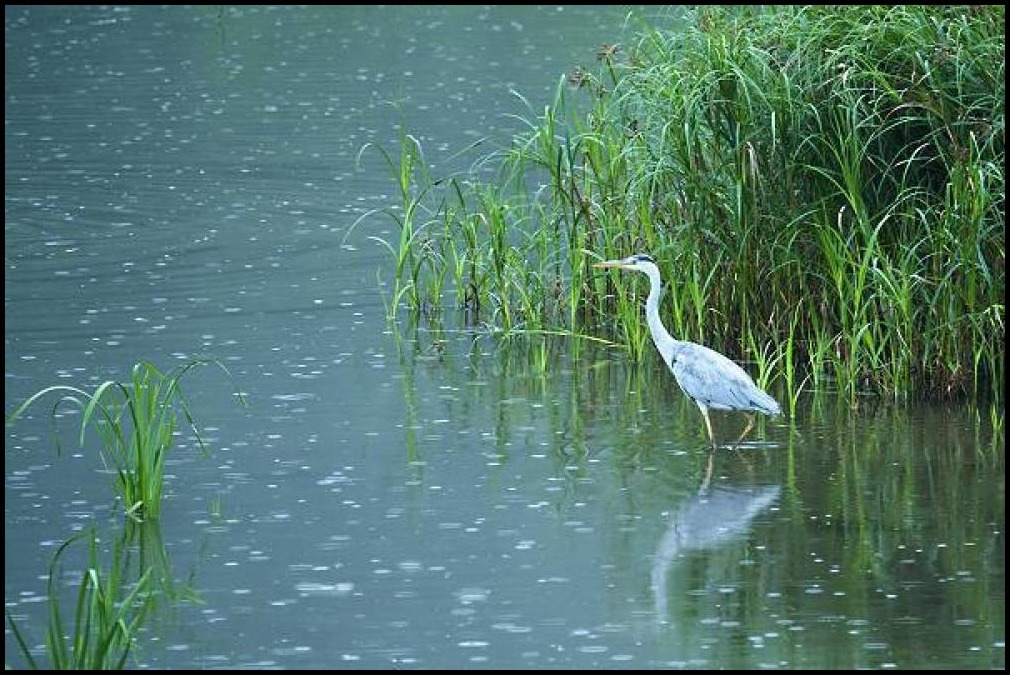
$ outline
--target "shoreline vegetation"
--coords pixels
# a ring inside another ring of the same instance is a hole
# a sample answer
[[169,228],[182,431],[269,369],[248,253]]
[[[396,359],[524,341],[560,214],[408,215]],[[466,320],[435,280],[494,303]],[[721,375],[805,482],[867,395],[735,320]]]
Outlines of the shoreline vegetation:
[[394,177],[399,203],[384,213],[396,223],[399,240],[375,239],[387,248],[396,266],[386,316],[394,323],[405,310],[408,324],[443,322],[446,311],[459,311],[462,322],[504,337],[540,335],[595,339],[627,347],[636,361],[651,353],[641,307],[647,288],[633,280],[596,275],[589,266],[600,260],[646,251],[658,260],[668,284],[662,311],[672,334],[708,345],[758,370],[755,380],[782,392],[792,408],[800,391],[835,391],[850,400],[869,394],[894,400],[989,400],[1003,405],[1005,256],[1004,107],[1005,23],[1003,6],[764,6],[690,9],[672,31],[641,24],[634,45],[601,45],[594,72],[580,66],[560,80],[553,103],[520,119],[525,126],[508,147],[477,160],[469,176],[432,177],[419,141],[404,130],[394,150],[376,147]]

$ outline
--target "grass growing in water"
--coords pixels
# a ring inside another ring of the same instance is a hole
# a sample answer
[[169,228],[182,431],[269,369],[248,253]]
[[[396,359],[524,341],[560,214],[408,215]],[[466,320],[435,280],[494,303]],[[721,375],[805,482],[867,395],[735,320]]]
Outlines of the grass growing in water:
[[[192,429],[202,451],[206,447],[181,389],[180,380],[193,369],[201,366],[216,365],[231,377],[222,363],[208,359],[193,359],[165,373],[146,361],[134,364],[129,382],[110,380],[101,383],[92,394],[74,386],[60,385],[45,387],[28,398],[8,416],[6,423],[10,425],[32,405],[44,398],[57,397],[52,409],[54,426],[63,407],[70,404],[82,413],[78,440],[83,448],[89,430],[96,432],[101,444],[101,457],[115,470],[117,488],[128,516],[138,519],[157,518],[160,513],[164,481],[165,462],[173,445],[178,417],[180,413]],[[57,429],[57,449],[61,445]]]
[[[1005,155],[1005,9],[1001,6],[775,6],[760,8],[707,7],[688,12],[682,26],[668,32],[644,25],[633,47],[601,49],[599,77],[580,69],[560,84],[554,101],[540,113],[528,107],[527,129],[502,153],[496,186],[453,178],[440,183],[421,171],[397,173],[413,215],[424,212],[426,237],[409,236],[390,248],[398,260],[426,261],[411,267],[405,306],[412,317],[450,299],[500,335],[540,331],[618,335],[637,359],[648,354],[639,298],[646,291],[632,279],[593,277],[587,268],[595,260],[647,250],[659,261],[671,285],[663,306],[672,334],[710,345],[736,359],[762,363],[760,375],[793,406],[802,387],[838,390],[854,403],[863,394],[908,398],[1002,397],[1004,371]],[[569,105],[568,85],[578,85],[588,98],[588,110]]]
[[[45,636],[45,652],[49,659],[49,666],[41,666],[32,653],[32,649],[11,613],[10,609],[6,609],[6,618],[22,655],[31,669],[81,670],[125,669],[139,627],[147,611],[148,601],[149,572],[143,572],[134,584],[126,579],[126,551],[122,541],[117,541],[113,548],[111,562],[108,569],[101,568],[98,551],[98,537],[94,526],[89,526],[62,544],[54,555],[49,568],[48,591],[49,618]],[[68,625],[65,621],[61,598],[61,558],[73,543],[86,539],[88,543],[88,562],[78,585],[72,623]]]

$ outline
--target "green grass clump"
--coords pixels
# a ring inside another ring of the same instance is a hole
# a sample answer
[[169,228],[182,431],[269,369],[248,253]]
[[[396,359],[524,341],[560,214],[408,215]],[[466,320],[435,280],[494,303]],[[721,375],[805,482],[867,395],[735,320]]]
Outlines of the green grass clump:
[[[590,275],[591,262],[644,250],[658,258],[670,287],[662,310],[674,336],[703,342],[741,361],[758,361],[762,379],[794,405],[801,389],[838,390],[851,401],[867,393],[894,399],[976,397],[1002,399],[1004,370],[1005,216],[1005,23],[1003,6],[717,6],[689,10],[671,31],[642,24],[634,45],[601,49],[599,76],[582,67],[561,81],[553,102],[540,112],[527,104],[526,128],[505,148],[482,163],[498,162],[499,172],[492,185],[469,178],[433,179],[422,161],[393,162],[405,206],[390,210],[405,236],[387,245],[397,259],[398,294],[390,305],[390,319],[404,306],[413,318],[451,303],[499,334],[539,332],[613,336],[639,358],[650,352],[640,307],[645,290],[638,279]],[[410,160],[421,156],[416,141],[402,150]],[[572,103],[570,87],[577,86],[582,97]]]
[[[7,417],[7,425],[11,424],[40,399],[56,396],[52,411],[54,424],[65,405],[75,406],[81,413],[79,443],[84,447],[89,429],[97,434],[102,458],[115,472],[117,490],[124,503],[127,515],[140,520],[158,517],[160,513],[164,481],[165,462],[173,445],[177,421],[180,413],[192,429],[201,449],[206,449],[180,385],[180,380],[195,367],[215,364],[229,374],[221,362],[203,359],[193,359],[165,373],[146,361],[138,363],[133,367],[130,381],[106,380],[91,393],[74,386],[60,385],[45,387],[28,398]],[[60,448],[58,431],[56,447]]]
[[[127,553],[121,541],[116,543],[108,569],[102,568],[98,552],[98,537],[94,526],[90,526],[61,544],[50,562],[48,585],[48,623],[46,628],[44,653],[48,656],[49,664],[45,666],[38,662],[28,641],[12,615],[10,609],[6,609],[6,618],[22,655],[31,669],[76,670],[124,669],[148,607],[149,574],[144,571],[134,583],[128,580],[125,573]],[[61,559],[70,545],[88,537],[88,561],[77,588],[72,623],[66,624],[61,597]]]

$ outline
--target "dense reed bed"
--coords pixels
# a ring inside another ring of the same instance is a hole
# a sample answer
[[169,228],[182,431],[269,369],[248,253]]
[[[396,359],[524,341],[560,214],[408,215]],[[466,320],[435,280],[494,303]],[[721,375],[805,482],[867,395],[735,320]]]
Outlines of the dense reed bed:
[[381,240],[396,261],[396,280],[388,306],[390,320],[440,320],[444,309],[460,309],[465,320],[504,335],[545,333],[613,340],[641,358],[649,342],[640,307],[647,289],[638,279],[592,274],[591,262],[646,251],[659,261],[669,286],[663,305],[665,322],[675,336],[700,341],[752,365],[760,382],[781,393],[792,406],[803,389],[839,391],[851,400],[866,393],[893,399],[1002,398],[1004,370],[1004,63],[1005,27],[1003,6],[767,6],[760,9],[711,7],[691,11],[672,29],[641,25],[635,44],[601,46],[596,68],[577,68],[560,81],[553,103],[538,111],[527,102],[523,129],[508,147],[480,159],[469,176],[431,177],[421,144],[404,132],[398,149],[381,151],[397,181],[401,203],[388,212],[399,228],[399,241]]

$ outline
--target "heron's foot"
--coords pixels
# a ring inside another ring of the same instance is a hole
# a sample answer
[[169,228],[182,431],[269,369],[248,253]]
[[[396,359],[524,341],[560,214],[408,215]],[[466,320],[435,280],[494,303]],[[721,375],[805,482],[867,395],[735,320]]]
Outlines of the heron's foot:
[[738,450],[740,444],[752,429],[755,423],[755,416],[752,414],[747,414],[747,423],[743,431],[736,441],[732,446],[734,450]]

